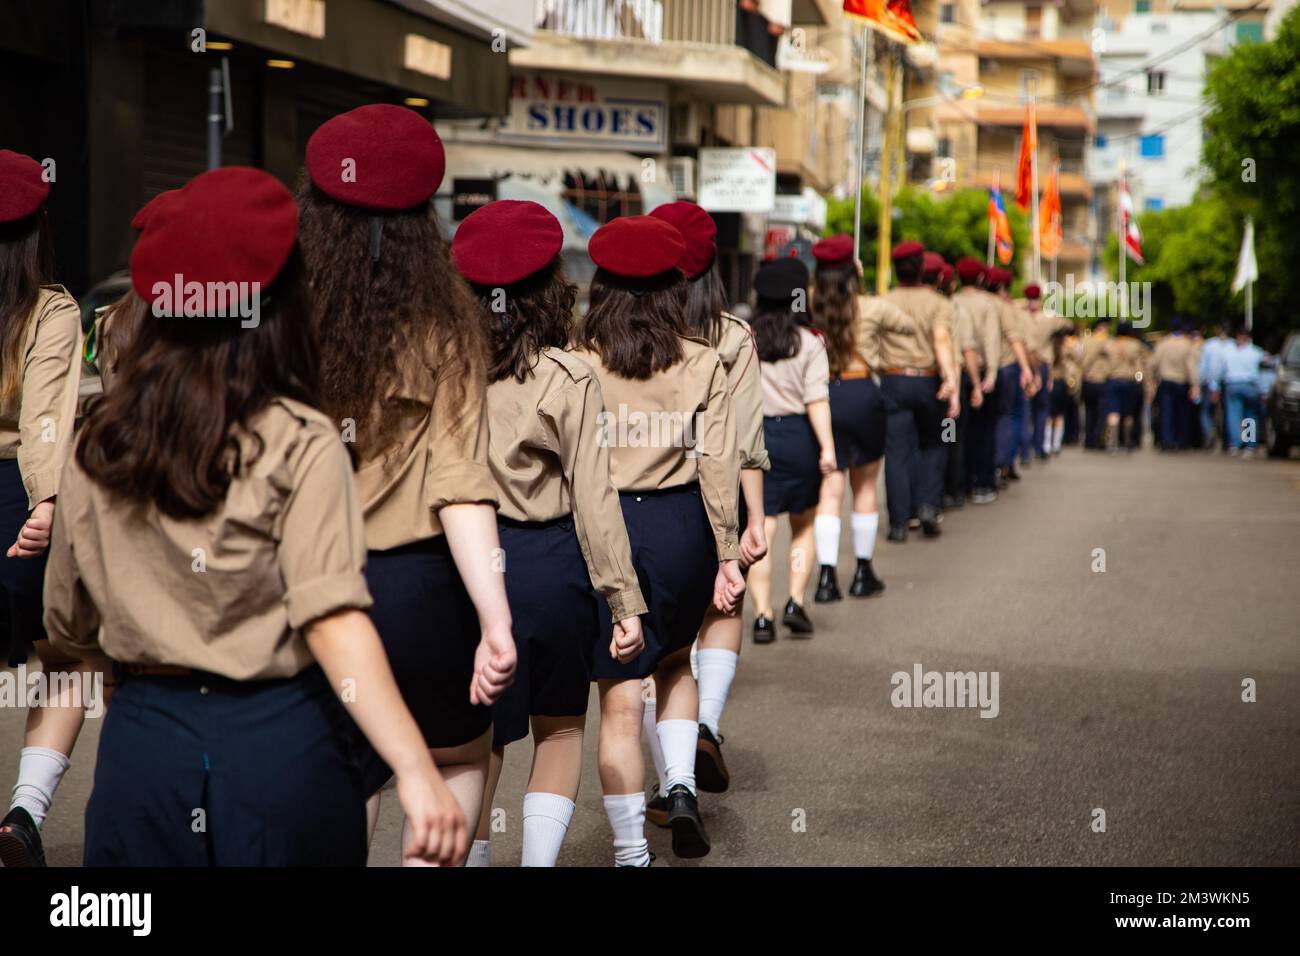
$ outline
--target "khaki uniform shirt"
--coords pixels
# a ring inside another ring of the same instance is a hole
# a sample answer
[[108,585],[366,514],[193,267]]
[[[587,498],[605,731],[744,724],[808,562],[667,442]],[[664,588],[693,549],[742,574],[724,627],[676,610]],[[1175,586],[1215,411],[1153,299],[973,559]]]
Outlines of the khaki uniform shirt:
[[748,323],[729,313],[724,312],[720,339],[715,348],[726,372],[737,428],[737,443],[741,469],[767,470],[771,467],[765,446],[760,368],[755,342]]
[[607,598],[614,621],[646,613],[617,493],[610,474],[610,452],[600,440],[600,416],[606,412],[600,385],[590,366],[560,349],[548,348],[540,351],[532,374],[522,383],[512,376],[489,385],[487,395],[490,442],[488,464],[498,489],[500,515],[517,521],[547,522],[572,514],[575,530],[593,585]]
[[402,417],[398,443],[389,449],[372,453],[358,466],[355,477],[365,518],[367,546],[373,550],[390,549],[443,534],[436,513],[444,506],[457,503],[497,503],[497,490],[488,467],[488,417],[486,413],[486,374],[483,370],[465,384],[464,405],[454,403],[447,377],[453,374],[431,343],[424,353],[405,352],[397,379],[380,404],[380,414]]
[[1169,334],[1163,337],[1155,347],[1150,357],[1150,368],[1154,382],[1199,385],[1199,356],[1192,342],[1186,336]]
[[1011,301],[998,294],[989,293],[997,311],[1000,334],[998,361],[999,368],[1018,363],[1013,346],[1014,342],[1019,341],[1023,343],[1026,341],[1026,331],[1021,317]]
[[938,362],[935,354],[934,339],[936,331],[942,328],[951,334],[953,305],[932,288],[922,286],[894,287],[881,298],[885,301],[896,306],[911,319],[911,330],[900,329],[893,321],[880,324],[880,364],[872,364],[873,371],[886,375],[888,368],[935,369],[938,375]]
[[28,317],[15,399],[0,406],[0,459],[17,459],[28,498],[28,509],[59,494],[62,470],[70,455],[79,396],[81,353],[80,311],[75,300],[60,286],[48,286],[41,289],[32,314]]
[[809,403],[829,400],[829,362],[824,342],[820,336],[801,326],[798,330],[799,347],[794,356],[773,362],[761,362],[762,415],[772,417],[806,415]]
[[1040,309],[1031,311],[1026,300],[1017,300],[1016,305],[1025,333],[1025,345],[1031,356],[1036,356],[1039,363],[1051,364],[1053,360],[1051,338],[1058,330],[1068,330],[1071,326],[1068,321]]
[[1129,336],[1115,336],[1107,339],[1103,349],[1109,372],[1109,378],[1135,381],[1140,380],[1145,357],[1143,345],[1136,339]]
[[[107,492],[70,460],[60,489],[45,581],[45,626],[54,648],[75,655],[96,647],[118,662],[192,667],[239,680],[291,677],[314,663],[301,629],[314,620],[343,609],[367,607],[372,603],[362,571],[366,555],[363,524],[348,457],[336,427],[321,413],[296,401],[276,399],[249,423],[266,445],[241,475],[232,480],[224,503],[209,517],[182,521],[162,515],[153,504],[126,501]],[[257,452],[252,438],[244,438],[245,455]]]
[[1094,334],[1082,340],[1078,348],[1077,356],[1084,382],[1094,384],[1104,383],[1110,376],[1110,359],[1105,348],[1111,339],[1108,335],[1104,338]]
[[610,448],[611,474],[618,491],[645,491],[679,487],[698,481],[703,502],[715,538],[718,560],[739,560],[737,498],[739,483],[739,463],[734,415],[726,375],[717,353],[703,341],[682,339],[684,360],[644,381],[625,378],[606,369],[598,353],[582,349],[573,353],[595,371],[604,396],[606,413],[602,421],[600,440]]
[[986,290],[964,285],[953,297],[954,309],[964,310],[970,319],[969,331],[973,336],[973,345],[970,337],[962,346],[963,350],[974,349],[977,353],[977,360],[980,370],[997,369],[1004,350],[1004,324],[1008,333],[1005,347],[1009,350],[1009,342],[1019,331],[1008,324],[997,297]]

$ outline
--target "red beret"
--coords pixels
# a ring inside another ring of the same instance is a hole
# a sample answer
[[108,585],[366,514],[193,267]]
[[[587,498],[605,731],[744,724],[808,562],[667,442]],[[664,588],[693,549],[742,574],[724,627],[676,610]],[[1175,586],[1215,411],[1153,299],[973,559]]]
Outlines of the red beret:
[[956,270],[958,275],[962,281],[968,283],[972,282],[984,272],[984,264],[974,257],[968,256],[959,259],[956,264]]
[[7,150],[0,150],[0,223],[15,222],[34,214],[44,203],[50,191],[50,185],[45,179],[42,165],[27,155]]
[[690,278],[694,278],[704,273],[713,263],[716,253],[716,224],[710,215],[695,203],[680,201],[661,205],[648,214],[677,228],[685,244],[686,254],[679,267]]
[[944,262],[940,271],[941,276],[944,281],[946,281],[952,277],[954,271],[952,266],[945,262]]
[[150,200],[136,213],[131,222],[131,227],[137,231],[142,231],[149,217],[170,197],[176,194],[180,190],[172,189],[160,193]]
[[386,104],[372,104],[335,116],[319,127],[307,143],[306,168],[314,184],[337,202],[372,210],[387,211],[409,209],[426,201],[437,191],[445,173],[445,152],[437,134],[429,122],[410,108]]
[[1041,290],[1038,284],[1030,283],[1023,288],[1025,299],[1036,300],[1041,297]]
[[266,172],[248,167],[231,166],[214,169],[196,177],[149,213],[130,259],[132,283],[136,292],[152,305],[163,293],[154,289],[160,283],[174,290],[174,283],[211,283],[257,283],[263,290],[271,285],[288,261],[297,237],[297,210],[291,193],[277,180]]
[[924,273],[940,273],[945,264],[945,260],[937,253],[926,251],[923,255],[923,269]]
[[470,214],[458,227],[452,241],[452,254],[456,267],[468,281],[481,285],[498,286],[512,284],[546,267],[560,252],[563,242],[563,229],[558,219],[541,205],[533,201],[500,200],[489,203]]
[[907,241],[895,245],[891,253],[891,258],[895,260],[923,255],[925,251],[922,243],[915,241]]
[[646,215],[616,218],[598,229],[589,240],[588,249],[592,261],[602,270],[627,278],[644,278],[657,275],[679,266],[686,254],[686,245],[678,229],[663,220]]
[[852,236],[847,234],[839,234],[822,239],[813,245],[811,251],[814,258],[821,264],[829,266],[836,266],[846,263],[852,259],[854,241]]

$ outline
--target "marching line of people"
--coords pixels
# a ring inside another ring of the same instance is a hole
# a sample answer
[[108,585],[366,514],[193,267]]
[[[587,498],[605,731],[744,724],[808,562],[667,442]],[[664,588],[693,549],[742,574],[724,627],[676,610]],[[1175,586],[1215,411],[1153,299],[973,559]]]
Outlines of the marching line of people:
[[[1132,418],[1142,353],[1099,332],[1076,349],[1069,324],[1039,309],[1036,286],[1013,304],[1010,272],[966,258],[952,266],[913,241],[892,249],[895,289],[865,296],[851,236],[835,235],[814,245],[815,272],[793,257],[762,264],[749,323],[727,310],[711,217],[681,201],[600,226],[587,245],[596,269],[585,314],[561,263],[562,226],[538,203],[497,200],[467,216],[447,243],[431,201],[446,171],[442,144],[428,121],[404,107],[374,104],[331,118],[310,137],[296,194],[255,168],[216,168],[150,201],[136,216],[130,292],[98,317],[90,339],[104,394],[79,408],[82,339],[76,302],[54,281],[41,166],[27,156],[0,150],[0,529],[13,542],[0,566],[9,606],[11,666],[36,653],[46,674],[65,676],[60,695],[30,709],[11,806],[0,827],[0,863],[43,866],[41,828],[85,720],[78,680],[103,679],[111,690],[85,820],[86,865],[364,865],[385,790],[401,802],[403,863],[491,865],[491,812],[509,745],[532,735],[534,755],[522,804],[522,864],[555,866],[576,809],[591,683],[598,688],[598,776],[617,866],[649,866],[646,820],[670,828],[674,854],[697,859],[712,849],[698,795],[729,790],[721,723],[741,654],[744,593],[753,594],[753,644],[816,633],[806,601],[816,557],[815,604],[844,600],[837,569],[846,494],[855,565],[849,598],[879,596],[877,481],[884,468],[889,542],[941,537],[944,510],[994,502],[1030,455],[1060,452],[1073,388],[1103,385],[1109,437]],[[1186,371],[1192,401],[1199,372],[1169,346],[1158,352],[1162,386]],[[783,515],[792,529],[788,553],[770,550]],[[773,566],[788,564],[788,592],[773,598]],[[647,795],[643,739],[659,777]]]

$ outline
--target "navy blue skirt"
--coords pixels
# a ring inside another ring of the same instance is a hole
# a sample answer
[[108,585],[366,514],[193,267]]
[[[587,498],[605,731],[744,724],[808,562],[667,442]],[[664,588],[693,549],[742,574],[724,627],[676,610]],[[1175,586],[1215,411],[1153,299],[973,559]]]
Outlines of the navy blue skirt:
[[[471,703],[469,697],[476,648],[481,635],[477,614],[454,563],[445,536],[439,536],[389,550],[368,552],[365,571],[367,584],[374,601],[369,613],[383,644],[400,691],[430,748],[457,747],[477,739],[491,727],[492,708]],[[358,745],[368,795],[376,792],[392,778],[392,771],[366,741]]]
[[787,513],[803,513],[816,506],[820,497],[821,477],[819,465],[820,448],[807,415],[765,416],[763,421],[765,441],[771,467],[764,477],[764,508],[767,518]]
[[493,709],[494,747],[501,747],[528,736],[530,716],[574,716],[586,714],[589,695],[596,635],[602,632],[600,622],[602,613],[608,623],[609,608],[592,588],[589,572],[581,550],[571,515],[546,523],[513,522],[498,516],[500,543],[505,555],[505,583],[513,621],[512,630],[517,649],[517,666],[514,681]]
[[837,468],[841,470],[858,467],[879,460],[884,454],[886,431],[886,413],[883,398],[878,387],[869,376],[858,379],[846,379],[834,378],[830,381],[829,390],[833,437],[837,460]]
[[47,637],[43,624],[43,584],[47,555],[32,558],[6,557],[5,553],[16,540],[23,525],[30,515],[27,505],[27,495],[16,459],[0,459],[0,586],[4,589],[8,613],[8,665],[16,667],[28,659],[34,642]]
[[1110,379],[1106,382],[1103,400],[1103,414],[1119,414],[1122,418],[1137,417],[1141,411],[1143,395],[1142,386],[1139,382],[1127,379]]
[[613,629],[608,605],[601,599],[600,632],[595,642],[593,675],[594,679],[621,679],[644,678],[654,673],[662,659],[693,644],[711,602],[718,563],[716,545],[697,484],[653,491],[620,492],[620,500],[641,590],[649,612],[641,618],[646,650],[635,660],[621,665],[608,653]]
[[115,692],[100,735],[92,792],[85,813],[84,866],[364,866],[368,855],[362,778],[353,754],[353,725],[320,669],[313,667],[291,679],[240,682],[214,675],[125,678]]

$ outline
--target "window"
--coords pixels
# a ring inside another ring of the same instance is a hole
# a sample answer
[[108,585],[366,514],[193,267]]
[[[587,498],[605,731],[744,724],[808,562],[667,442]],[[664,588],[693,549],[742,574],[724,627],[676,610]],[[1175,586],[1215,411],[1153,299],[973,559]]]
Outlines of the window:
[[1035,70],[1019,70],[1019,94],[1021,102],[1027,102],[1029,97],[1030,93],[1037,93],[1038,82],[1039,78],[1039,71]]
[[1237,43],[1252,42],[1258,43],[1263,41],[1263,23],[1259,21],[1253,22],[1238,22],[1236,25],[1236,39]]
[[1106,134],[1099,133],[1095,135],[1094,144],[1096,148],[1101,149],[1107,148],[1108,142],[1108,138]]
[[1041,35],[1042,17],[1042,6],[1027,6],[1025,8],[1025,38],[1036,38]]
[[1165,148],[1164,145],[1164,136],[1161,134],[1146,135],[1141,137],[1139,153],[1142,158],[1160,159],[1164,157]]
[[956,23],[955,10],[955,3],[945,3],[941,5],[940,14],[940,22],[947,23]]
[[1166,80],[1166,73],[1163,71],[1147,70],[1147,91],[1149,95],[1160,95],[1165,92]]
[[1135,0],[1135,7],[1134,12],[1137,14],[1146,14],[1150,13],[1151,7],[1151,0]]
[[940,158],[948,158],[952,157],[952,138],[949,136],[942,136],[938,139],[937,150],[937,156]]
[[642,197],[638,185],[633,176],[611,175],[601,172],[593,174],[566,172],[561,196],[570,205],[593,220],[597,226],[621,216],[638,215],[643,212]]
[[1164,209],[1164,203],[1162,198],[1158,197],[1147,197],[1144,204],[1146,210],[1151,211],[1158,211]]

